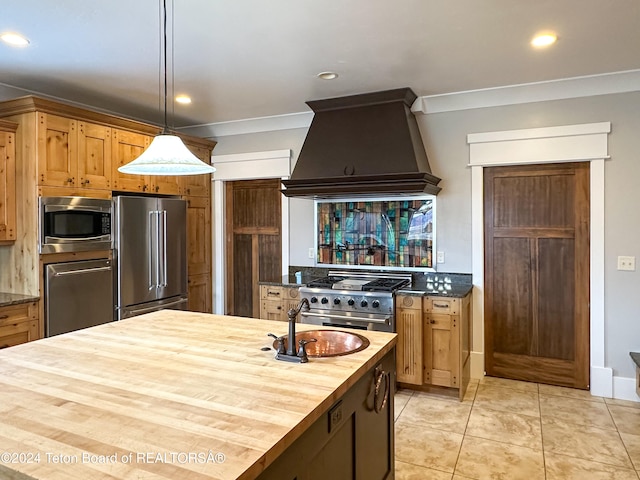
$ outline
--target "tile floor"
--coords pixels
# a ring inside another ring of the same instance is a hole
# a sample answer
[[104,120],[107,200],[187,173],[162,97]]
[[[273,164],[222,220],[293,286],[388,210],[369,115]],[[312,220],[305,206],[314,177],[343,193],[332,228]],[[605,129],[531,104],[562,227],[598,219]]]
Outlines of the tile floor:
[[480,380],[471,382],[463,403],[453,398],[402,389],[395,395],[396,435],[396,480],[462,480],[466,479],[529,480],[640,480],[640,403],[594,397],[585,391],[489,377]]

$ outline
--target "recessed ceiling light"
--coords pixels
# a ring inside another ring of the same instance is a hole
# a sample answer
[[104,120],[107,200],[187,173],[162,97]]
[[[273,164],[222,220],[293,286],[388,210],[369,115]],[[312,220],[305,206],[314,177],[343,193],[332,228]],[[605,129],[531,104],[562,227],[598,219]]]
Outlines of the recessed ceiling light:
[[557,41],[557,37],[555,33],[543,33],[535,36],[531,41],[531,45],[536,48],[541,48],[546,47],[551,45]]
[[317,75],[318,78],[326,80],[332,80],[338,77],[338,74],[334,72],[326,71],[327,72],[322,72],[318,74]]
[[192,101],[190,97],[186,95],[179,95],[175,97],[175,101],[181,104],[190,104]]
[[31,42],[25,37],[15,33],[11,33],[7,32],[0,35],[0,39],[6,43],[13,46],[26,46]]

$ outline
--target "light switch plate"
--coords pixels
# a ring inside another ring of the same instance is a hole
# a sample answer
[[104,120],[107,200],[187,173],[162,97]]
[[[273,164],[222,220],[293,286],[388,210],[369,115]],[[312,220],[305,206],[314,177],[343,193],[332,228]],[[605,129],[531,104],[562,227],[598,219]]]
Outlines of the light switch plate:
[[308,253],[308,258],[312,259],[315,258],[315,249],[313,248],[309,248]]
[[437,259],[436,257],[436,261],[438,264],[442,264],[445,263],[445,252],[441,251],[439,251],[436,253]]
[[618,256],[617,261],[617,269],[625,271],[635,271],[635,256]]

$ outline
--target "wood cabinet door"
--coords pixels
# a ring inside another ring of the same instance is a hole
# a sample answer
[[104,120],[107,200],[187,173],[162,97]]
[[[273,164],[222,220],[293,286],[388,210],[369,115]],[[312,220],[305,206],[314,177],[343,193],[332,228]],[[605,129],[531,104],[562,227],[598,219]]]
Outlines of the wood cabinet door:
[[[206,174],[204,175],[188,175],[179,177],[181,192],[183,195],[194,196],[210,196],[211,186],[211,174]],[[209,149],[186,144],[187,146],[192,153],[201,160],[208,165],[211,163],[211,152]]]
[[122,173],[117,170],[120,166],[127,164],[142,154],[142,153],[150,143],[151,137],[147,135],[113,128],[112,131],[112,178],[113,190],[122,191],[137,192],[146,191],[151,193],[151,191],[148,177],[140,175],[131,175]]
[[147,181],[151,188],[151,192],[160,194],[171,195],[177,195],[181,193],[181,181],[179,180],[179,176],[161,175],[156,176],[151,176],[147,177]]
[[71,119],[45,113],[38,113],[37,137],[38,185],[44,186],[77,186],[78,157],[77,140],[77,122]]
[[101,125],[93,124],[86,122],[79,122],[78,127],[78,169],[79,185],[85,188],[91,188],[109,190],[111,189],[112,166],[111,167],[112,155],[112,151],[111,128]]
[[211,216],[212,216],[210,199],[205,197],[189,197],[187,200],[187,245],[188,267],[188,274],[193,275],[206,274],[211,275],[211,251],[212,247],[211,236]]
[[396,352],[396,361],[397,379],[399,382],[419,385],[423,385],[423,330],[422,307],[422,298],[415,296],[398,296],[396,300],[396,328],[398,336]]
[[16,202],[15,179],[15,134],[12,132],[0,131],[0,243],[13,242],[16,238]]
[[484,172],[485,252],[485,368],[488,375],[587,389],[589,385],[589,217],[589,163],[585,163],[486,168]]
[[212,283],[211,276],[207,274],[200,275],[188,275],[188,311],[207,313],[212,313]]
[[426,313],[424,317],[424,339],[425,383],[438,386],[459,387],[459,350],[460,346],[459,337],[459,316],[453,315],[430,313]]

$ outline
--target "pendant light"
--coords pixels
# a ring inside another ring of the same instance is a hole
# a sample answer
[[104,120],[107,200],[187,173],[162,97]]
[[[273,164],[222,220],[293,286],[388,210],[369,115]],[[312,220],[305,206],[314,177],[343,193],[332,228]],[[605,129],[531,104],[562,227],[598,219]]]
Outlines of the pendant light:
[[164,104],[164,127],[162,133],[156,136],[151,143],[140,156],[129,163],[118,168],[120,172],[127,174],[152,175],[188,175],[207,174],[215,171],[214,167],[205,163],[198,158],[187,148],[179,137],[170,133],[167,120],[167,13],[166,0],[162,0],[163,10],[163,40]]

